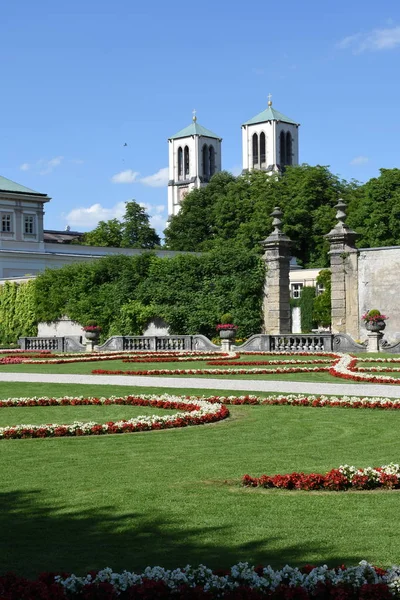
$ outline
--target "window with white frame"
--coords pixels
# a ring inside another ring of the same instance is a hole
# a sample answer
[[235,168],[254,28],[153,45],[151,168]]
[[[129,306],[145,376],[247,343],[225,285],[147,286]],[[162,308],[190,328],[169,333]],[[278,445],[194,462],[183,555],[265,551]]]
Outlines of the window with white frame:
[[35,232],[35,217],[32,215],[24,215],[24,233],[27,234],[34,234]]
[[301,293],[303,288],[303,283],[292,283],[291,286],[291,297],[294,299],[298,299],[301,297]]
[[10,213],[3,213],[1,217],[1,232],[4,233],[11,233],[12,231],[12,214]]
[[323,284],[319,283],[317,283],[316,288],[316,295],[318,296],[325,292],[325,288]]

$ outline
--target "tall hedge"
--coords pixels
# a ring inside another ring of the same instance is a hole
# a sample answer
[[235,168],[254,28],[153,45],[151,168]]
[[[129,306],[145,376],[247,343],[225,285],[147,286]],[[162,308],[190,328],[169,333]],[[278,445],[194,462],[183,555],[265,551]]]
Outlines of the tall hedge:
[[306,286],[302,288],[301,296],[299,302],[301,313],[301,329],[302,333],[310,333],[315,325],[315,323],[313,320],[313,309],[316,293],[316,288],[311,286]]
[[35,322],[56,320],[64,314],[81,323],[95,318],[102,327],[102,339],[107,339],[111,334],[136,335],[141,333],[147,321],[156,316],[163,318],[169,325],[172,334],[190,334],[201,333],[209,337],[215,336],[215,327],[223,313],[232,312],[235,323],[239,326],[238,337],[246,337],[261,330],[261,307],[264,278],[264,266],[257,252],[229,247],[223,247],[201,255],[187,254],[166,259],[147,253],[133,257],[120,255],[105,257],[93,262],[67,266],[61,269],[47,270],[35,279]]

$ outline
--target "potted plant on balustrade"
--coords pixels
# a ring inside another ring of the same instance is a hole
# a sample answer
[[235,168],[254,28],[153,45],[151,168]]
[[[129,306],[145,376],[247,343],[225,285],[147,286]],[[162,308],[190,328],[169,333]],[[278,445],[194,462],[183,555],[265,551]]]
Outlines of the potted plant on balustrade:
[[233,318],[231,313],[226,313],[221,316],[220,323],[215,327],[219,333],[221,339],[230,340],[235,340],[236,334],[238,327],[237,325],[233,324]]
[[369,331],[376,332],[383,331],[386,326],[385,320],[389,318],[376,309],[368,310],[362,317],[363,322],[364,321],[366,329]]
[[86,324],[83,328],[85,332],[85,335],[86,339],[92,342],[98,342],[100,334],[100,333],[102,329],[97,323],[97,321],[93,320],[88,320]]

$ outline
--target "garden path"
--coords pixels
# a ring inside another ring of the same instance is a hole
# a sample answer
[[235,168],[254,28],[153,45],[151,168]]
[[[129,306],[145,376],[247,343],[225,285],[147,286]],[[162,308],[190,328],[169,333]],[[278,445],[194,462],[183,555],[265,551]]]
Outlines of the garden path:
[[311,382],[247,380],[229,379],[194,378],[151,376],[153,377],[139,376],[82,375],[74,375],[27,373],[0,373],[0,381],[15,382],[24,382],[104,385],[138,387],[189,389],[208,389],[221,390],[225,393],[234,390],[246,392],[263,392],[298,393],[336,395],[369,396],[400,398],[400,385],[376,384],[315,383]]

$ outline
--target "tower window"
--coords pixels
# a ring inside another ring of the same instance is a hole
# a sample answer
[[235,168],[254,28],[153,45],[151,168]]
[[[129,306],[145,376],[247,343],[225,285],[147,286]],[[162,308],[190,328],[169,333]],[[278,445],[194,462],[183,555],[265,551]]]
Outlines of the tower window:
[[212,177],[214,175],[215,171],[215,152],[214,147],[210,145],[209,148],[209,167],[210,177]]
[[258,165],[259,161],[258,142],[258,136],[255,132],[252,137],[252,148],[253,166]]
[[208,148],[206,144],[204,144],[202,148],[202,158],[203,166],[202,164],[203,171],[203,175],[207,180],[208,178],[210,173],[209,172],[209,161]]
[[284,166],[286,163],[286,142],[285,133],[281,130],[280,137],[280,166]]
[[288,165],[292,165],[292,137],[290,132],[286,132],[286,159],[285,164]]
[[181,178],[183,175],[183,152],[181,147],[179,147],[178,150],[178,178]]
[[266,163],[266,137],[264,132],[261,132],[260,137],[260,164],[263,165]]
[[185,179],[188,175],[189,176],[190,165],[189,158],[189,150],[188,146],[185,146],[184,151],[184,169]]
[[12,215],[10,214],[3,214],[1,218],[1,231],[5,233],[11,233],[12,229],[11,227],[12,223]]

